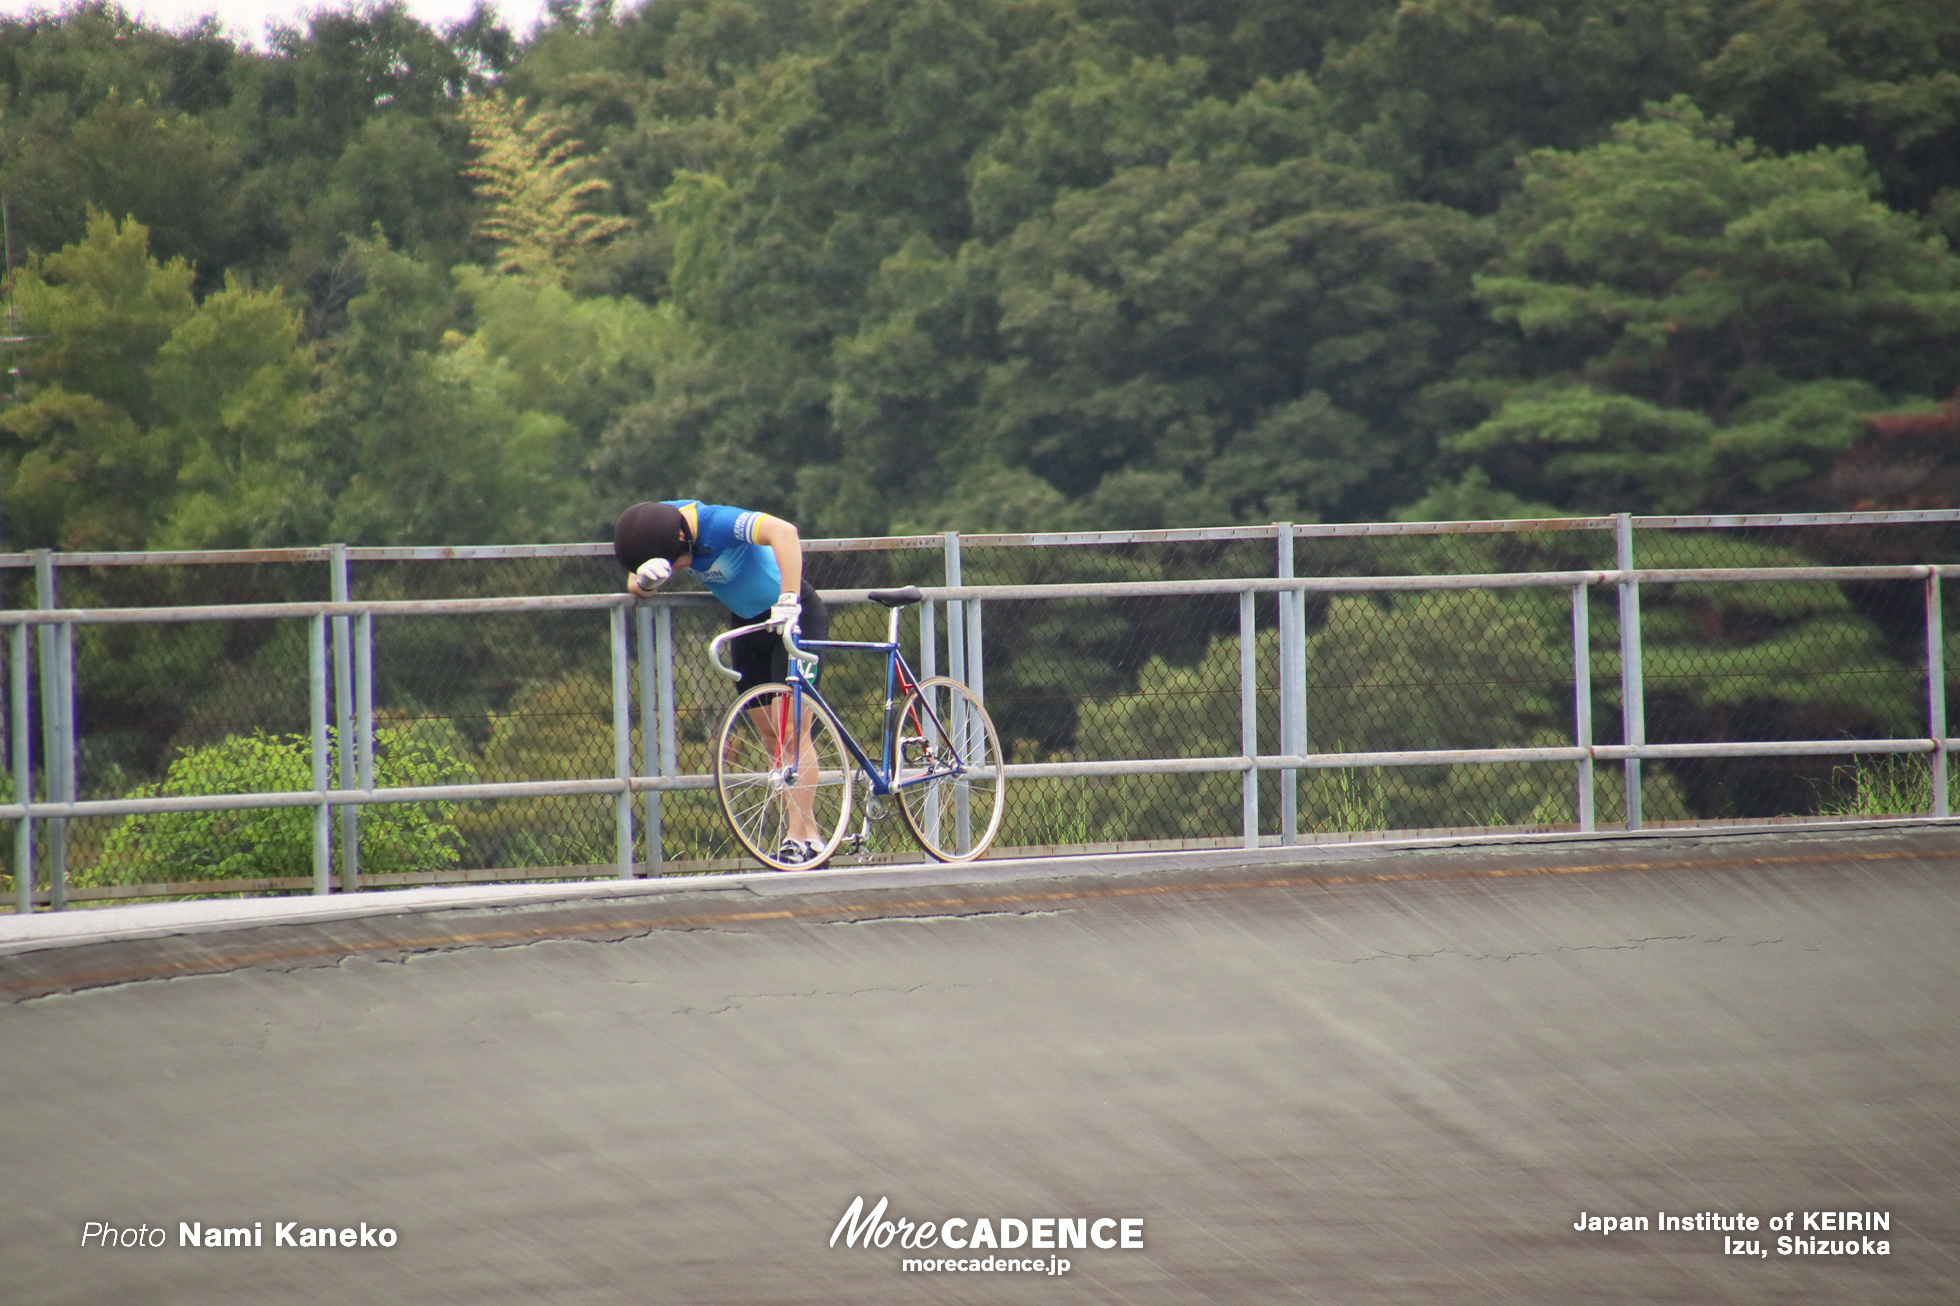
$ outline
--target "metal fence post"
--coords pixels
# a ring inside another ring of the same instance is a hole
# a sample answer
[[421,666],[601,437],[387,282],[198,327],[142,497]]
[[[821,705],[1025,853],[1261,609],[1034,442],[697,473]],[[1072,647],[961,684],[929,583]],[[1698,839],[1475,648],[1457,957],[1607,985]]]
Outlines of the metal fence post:
[[[76,748],[74,744],[74,723],[78,718],[74,704],[74,622],[64,622],[55,627],[55,746],[58,750],[55,765],[55,784],[59,784],[59,802],[74,802],[80,795],[80,778],[76,773]],[[56,913],[69,905],[69,821],[61,821],[61,855],[54,858],[47,877],[47,906]]]
[[1930,762],[1931,774],[1931,815],[1942,818],[1949,816],[1948,773],[1948,730],[1944,679],[1943,630],[1940,577],[1936,568],[1930,568],[1924,586],[1926,613],[1928,727],[1933,746]]
[[[73,622],[63,622],[56,627],[56,643],[58,700],[57,709],[58,777],[61,801],[73,803],[79,796],[77,733],[78,713],[75,668],[75,628]],[[67,823],[63,820],[59,856],[50,872],[50,910],[62,910],[66,907],[69,869]]]
[[[641,627],[643,641],[641,679],[643,735],[647,773],[669,778],[677,774],[677,727],[674,676],[673,608],[663,600],[641,611],[646,614]],[[649,791],[646,806],[648,874],[657,874],[664,861],[664,796],[657,791]],[[646,661],[646,638],[651,632],[651,665]],[[647,678],[649,668],[653,678],[650,684]],[[652,702],[651,717],[646,703]]]
[[[1639,587],[1636,581],[1624,580],[1619,584],[1619,601],[1623,737],[1627,745],[1637,747],[1646,744],[1645,730]],[[1641,759],[1631,756],[1625,760],[1625,829],[1642,829]],[[1625,572],[1634,568],[1631,514],[1615,514],[1616,567]]]
[[[962,684],[968,684],[967,631],[967,605],[959,600],[948,600],[946,604],[946,632],[948,648],[948,675]],[[963,567],[960,540],[957,532],[949,531],[944,536],[945,583],[950,587],[962,585]],[[963,783],[955,782],[956,847],[962,851],[969,845],[970,791]],[[955,740],[967,740],[967,718],[965,699],[954,697],[951,703],[951,721],[947,723]]]
[[1589,622],[1589,591],[1585,584],[1572,586],[1572,632],[1575,732],[1575,746],[1588,751],[1578,762],[1575,811],[1581,832],[1593,832],[1595,828],[1594,792],[1595,782],[1593,756],[1592,691]]
[[354,676],[356,711],[356,743],[358,750],[357,785],[366,791],[375,787],[375,762],[373,696],[373,613],[364,611],[357,620],[356,631]]
[[1259,845],[1259,823],[1258,770],[1250,764],[1257,755],[1256,646],[1254,592],[1246,589],[1239,596],[1239,621],[1241,696],[1241,753],[1249,765],[1242,775],[1242,815],[1244,846],[1256,849]]
[[[28,626],[16,625],[11,634],[11,758],[16,800],[24,804],[31,803],[33,796],[31,706]],[[22,915],[34,911],[33,895],[35,882],[33,823],[32,816],[24,816],[17,822],[15,838],[16,911]]]
[[630,783],[632,775],[630,682],[626,611],[624,606],[616,605],[609,610],[609,640],[611,648],[614,740],[614,776],[621,783],[616,799],[616,855],[619,879],[634,878],[634,857],[633,805]]
[[[334,616],[331,627],[334,700],[334,723],[331,739],[339,754],[339,787],[350,790],[358,785],[357,720],[358,709],[354,699],[352,677],[351,622],[347,616]],[[344,804],[339,811],[342,874],[341,887],[344,892],[354,892],[359,886],[359,805]],[[330,596],[333,602],[347,602],[351,596],[347,545],[340,543],[330,545]]]
[[[38,637],[41,675],[44,789],[49,802],[72,801],[74,795],[67,783],[69,774],[67,741],[73,724],[72,712],[63,714],[70,701],[65,670],[69,667],[64,651],[63,627],[51,624],[39,628]],[[50,908],[58,911],[65,907],[67,868],[67,818],[50,818],[47,829]],[[42,611],[58,608],[57,576],[51,550],[34,550],[37,587],[36,607]]]
[[677,719],[673,623],[673,608],[663,603],[657,607],[654,617],[658,685],[660,754],[659,761],[661,777],[672,777],[678,774]]
[[313,846],[314,894],[325,895],[331,891],[331,805],[326,799],[331,773],[328,737],[328,662],[326,618],[317,614],[309,620],[309,652],[312,772],[313,789],[323,796],[314,811]]
[[[937,677],[938,654],[935,612],[937,606],[931,599],[919,604],[920,614],[919,639],[920,651],[919,680],[924,681]],[[939,797],[936,789],[927,793],[927,828],[936,828],[939,815]],[[949,643],[952,639],[952,631],[949,623],[948,635]],[[893,749],[901,747],[894,738]]]
[[[985,702],[983,601],[975,598],[967,603],[966,667],[968,684],[975,698],[983,707]],[[963,739],[967,757],[976,757],[985,746],[985,735],[978,715],[962,709],[957,715],[961,723],[957,737]],[[970,821],[971,788],[969,782],[963,777],[955,783],[959,807],[959,851],[964,852],[971,846]]]
[[[946,620],[948,651],[948,674],[956,680],[966,684],[966,663],[964,643],[964,605],[958,600],[948,600],[946,604]],[[944,557],[945,583],[949,588],[962,585],[962,559],[958,532],[945,532]]]
[[985,695],[984,662],[983,600],[973,599],[966,604],[966,637],[965,642],[966,664],[966,681],[976,700],[984,704]]
[[[634,630],[640,702],[641,757],[640,770],[643,775],[658,775],[660,697],[657,691],[652,606],[642,603],[634,608]],[[643,822],[647,847],[646,862],[649,874],[657,874],[662,857],[663,817],[661,792],[651,789],[643,795]]]
[[[1296,756],[1303,752],[1296,726],[1296,710],[1304,694],[1303,647],[1296,647],[1296,616],[1303,604],[1299,592],[1283,591],[1278,594],[1280,752]],[[1280,815],[1279,838],[1282,846],[1298,843],[1298,790],[1296,769],[1280,770]],[[1294,538],[1292,522],[1275,523],[1278,577],[1289,580],[1294,577]]]

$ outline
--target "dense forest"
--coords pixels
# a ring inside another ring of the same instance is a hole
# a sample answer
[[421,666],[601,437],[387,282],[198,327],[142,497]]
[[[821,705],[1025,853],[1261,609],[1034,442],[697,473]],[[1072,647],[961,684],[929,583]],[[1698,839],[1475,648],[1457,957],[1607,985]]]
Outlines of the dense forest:
[[102,3],[0,24],[0,191],[6,211],[11,390],[0,413],[1,546],[75,549],[529,541],[598,538],[622,502],[691,494],[790,514],[810,535],[1644,511],[1814,510],[1954,503],[1953,422],[1937,415],[1960,370],[1960,6],[1938,0],[657,0],[632,10],[561,0],[534,33],[506,31],[490,10],[436,32],[394,5],[322,10],[257,51],[205,27],[157,31]]

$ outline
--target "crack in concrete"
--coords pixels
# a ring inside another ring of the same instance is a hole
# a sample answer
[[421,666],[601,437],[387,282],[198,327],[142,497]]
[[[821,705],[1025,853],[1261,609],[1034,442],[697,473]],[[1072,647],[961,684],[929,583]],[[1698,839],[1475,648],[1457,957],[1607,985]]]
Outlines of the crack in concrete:
[[562,935],[510,940],[428,939],[396,943],[384,940],[362,949],[290,960],[213,957],[191,963],[174,973],[141,975],[104,982],[75,983],[43,993],[29,993],[4,1000],[4,1005],[21,1005],[59,997],[110,992],[139,985],[208,979],[251,971],[286,976],[325,970],[343,970],[357,962],[405,966],[420,960],[472,951],[493,951],[530,948],[548,944],[580,944],[597,946],[648,939],[658,934],[702,933],[752,937],[755,932],[714,927],[653,925],[639,928],[622,927],[618,933],[599,937]]

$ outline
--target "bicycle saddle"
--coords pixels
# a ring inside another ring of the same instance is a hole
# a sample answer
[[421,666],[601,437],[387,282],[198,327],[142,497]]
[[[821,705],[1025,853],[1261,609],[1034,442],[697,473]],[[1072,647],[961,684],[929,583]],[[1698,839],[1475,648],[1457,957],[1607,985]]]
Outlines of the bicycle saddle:
[[896,608],[920,602],[923,597],[918,587],[908,586],[899,589],[870,591],[867,596],[869,600],[890,608]]

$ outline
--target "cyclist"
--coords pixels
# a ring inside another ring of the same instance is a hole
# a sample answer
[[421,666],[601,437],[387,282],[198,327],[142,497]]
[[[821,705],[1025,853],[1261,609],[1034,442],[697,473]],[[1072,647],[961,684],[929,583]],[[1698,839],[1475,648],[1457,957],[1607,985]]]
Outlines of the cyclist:
[[[780,634],[786,628],[814,641],[828,638],[829,615],[821,598],[802,576],[802,545],[795,524],[769,514],[693,500],[636,503],[620,515],[615,526],[615,554],[629,574],[627,588],[635,597],[649,598],[670,572],[690,568],[731,614],[730,628],[767,620],[768,626],[729,643],[730,664],[740,673],[738,692],[786,679],[789,659]],[[815,863],[824,840],[811,813],[818,768],[813,746],[806,739],[796,742],[802,761],[789,804],[789,829],[777,857],[786,863]],[[755,708],[749,714],[764,737],[776,745],[774,713]],[[642,568],[655,559],[666,561],[668,567]],[[809,666],[807,675],[815,682],[821,666]]]

